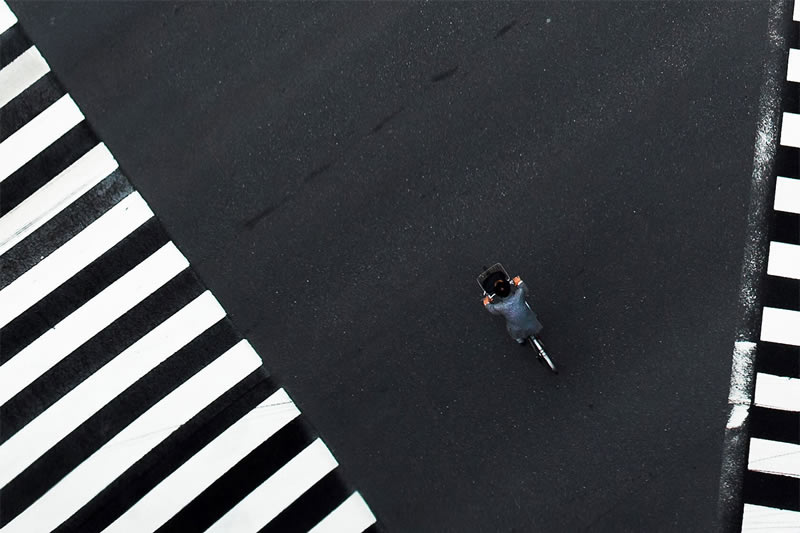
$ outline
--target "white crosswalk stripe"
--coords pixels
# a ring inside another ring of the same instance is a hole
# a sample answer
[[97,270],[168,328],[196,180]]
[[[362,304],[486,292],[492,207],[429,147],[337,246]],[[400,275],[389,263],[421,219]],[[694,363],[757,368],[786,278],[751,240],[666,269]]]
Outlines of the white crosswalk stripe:
[[788,310],[769,307],[764,307],[763,312],[762,319],[761,340],[771,342],[791,345],[800,346],[800,311]]
[[796,279],[800,279],[800,245],[778,242],[771,242],[769,251],[768,262],[768,275]]
[[19,130],[0,143],[0,183],[69,130],[85,118],[76,104],[69,95],[65,95]]
[[748,469],[755,471],[766,472],[795,477],[800,477],[800,445],[789,443],[756,438],[752,438],[750,442],[749,460]]
[[800,82],[800,50],[793,48],[789,50],[789,55],[787,69],[787,81],[796,82]]
[[754,404],[758,406],[789,411],[796,411],[800,405],[800,379],[763,373],[756,373],[756,386],[754,398]]
[[43,76],[50,70],[44,59],[35,47],[32,47],[25,52],[0,71],[0,109]]
[[784,112],[781,128],[780,144],[789,147],[800,147],[800,115],[794,113]]
[[779,176],[776,182],[776,191],[774,203],[774,210],[790,213],[800,214],[800,179],[796,179]]
[[375,518],[368,506],[359,493],[355,492],[329,515],[308,532],[311,533],[359,533],[375,522]]
[[741,531],[749,533],[768,533],[797,531],[800,521],[800,512],[773,508],[750,504],[745,504]]
[[17,23],[17,19],[11,10],[5,2],[0,2],[0,33],[3,33]]

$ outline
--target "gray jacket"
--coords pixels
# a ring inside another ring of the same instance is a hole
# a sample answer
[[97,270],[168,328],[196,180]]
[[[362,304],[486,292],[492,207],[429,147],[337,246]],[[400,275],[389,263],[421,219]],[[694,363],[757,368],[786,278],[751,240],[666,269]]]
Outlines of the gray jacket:
[[538,335],[543,328],[537,317],[525,300],[527,293],[527,286],[524,282],[520,282],[520,284],[514,288],[512,293],[505,298],[497,300],[496,303],[490,303],[485,306],[490,313],[496,315],[502,315],[506,320],[506,327],[509,335],[517,341],[523,340],[532,335]]

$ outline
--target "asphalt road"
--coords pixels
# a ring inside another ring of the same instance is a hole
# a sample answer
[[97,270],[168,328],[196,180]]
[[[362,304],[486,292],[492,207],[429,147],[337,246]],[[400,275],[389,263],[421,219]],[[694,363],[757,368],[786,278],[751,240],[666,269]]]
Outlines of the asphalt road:
[[[534,2],[509,4],[433,3],[65,3],[11,1],[19,18],[82,109],[193,265],[321,434],[387,531],[710,531],[714,526],[733,337],[768,7],[765,2]],[[527,280],[545,329],[545,341],[563,373],[552,377],[482,309],[475,275],[496,260]]]

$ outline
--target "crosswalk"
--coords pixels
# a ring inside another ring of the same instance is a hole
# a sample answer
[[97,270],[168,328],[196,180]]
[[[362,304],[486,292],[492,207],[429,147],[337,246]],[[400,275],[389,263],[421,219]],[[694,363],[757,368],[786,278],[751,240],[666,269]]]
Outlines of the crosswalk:
[[216,298],[197,280],[188,262],[168,236],[142,197],[131,186],[108,148],[98,138],[6,4],[0,0],[0,430],[0,532],[107,532],[200,531],[267,532],[302,531],[349,533],[376,531],[376,519],[364,499],[344,482],[336,459],[301,414],[287,393],[273,382],[252,346],[236,332]]
[[[786,81],[789,85],[783,104],[779,146],[776,158],[777,172],[763,304],[761,311],[760,338],[756,346],[755,369],[755,389],[749,416],[749,442],[746,473],[744,473],[742,531],[800,531],[800,169],[800,110],[797,97],[800,87],[800,43],[793,42],[789,51]],[[797,26],[800,19],[800,3],[795,3],[793,12],[794,36],[799,35]]]

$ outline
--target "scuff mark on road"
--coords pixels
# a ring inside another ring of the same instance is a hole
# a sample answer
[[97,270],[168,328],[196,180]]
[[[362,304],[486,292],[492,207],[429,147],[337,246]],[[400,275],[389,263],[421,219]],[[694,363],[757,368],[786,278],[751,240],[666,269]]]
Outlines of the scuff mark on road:
[[244,221],[243,226],[248,230],[253,230],[257,224],[277,210],[280,207],[287,201],[291,198],[291,194],[286,194],[284,198],[277,203],[266,208],[254,216]]
[[510,30],[517,24],[517,20],[512,20],[511,22],[504,26],[496,32],[495,39],[497,39],[501,37]]
[[431,77],[431,82],[437,83],[446,79],[454,75],[458,70],[459,66],[457,65],[451,69],[441,72]]
[[304,179],[306,183],[310,181],[329,170],[333,163],[327,163],[310,172]]
[[371,133],[374,134],[378,132],[387,124],[406,109],[403,105],[401,107],[384,118],[374,127],[372,128]]

